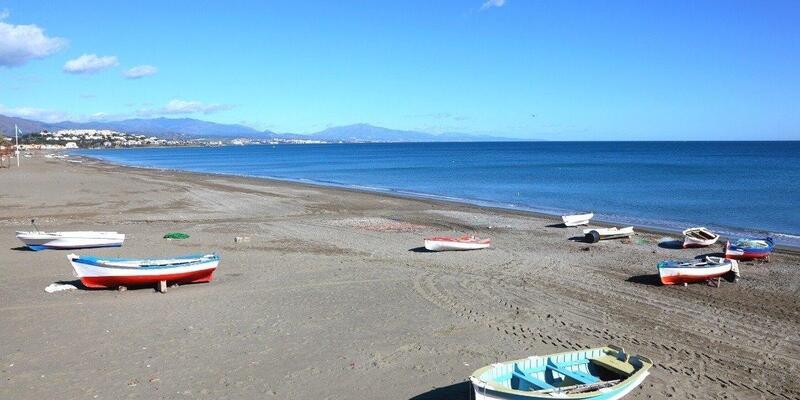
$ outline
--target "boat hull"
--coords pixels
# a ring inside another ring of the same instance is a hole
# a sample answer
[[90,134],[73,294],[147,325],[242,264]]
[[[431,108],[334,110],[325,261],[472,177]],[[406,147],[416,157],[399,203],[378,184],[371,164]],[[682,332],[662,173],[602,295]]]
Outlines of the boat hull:
[[567,398],[572,399],[619,399],[626,395],[641,384],[648,375],[653,363],[647,357],[627,355],[621,347],[609,346],[560,353],[542,356],[532,356],[524,359],[495,363],[477,370],[470,376],[473,398],[480,399],[510,400]]
[[725,259],[743,260],[768,259],[770,254],[774,248],[774,244],[771,238],[762,239],[768,243],[768,247],[743,247],[737,246],[730,242],[727,242],[725,248]]
[[619,228],[621,229],[611,228],[585,229],[583,232],[585,237],[585,241],[592,243],[602,240],[625,238],[630,237],[634,235],[634,231],[633,227]]
[[699,227],[697,228],[690,228],[683,231],[684,237],[683,248],[689,248],[705,247],[715,244],[720,236],[705,228]]
[[706,268],[659,268],[659,275],[662,284],[667,285],[701,282],[720,277],[731,271],[731,264],[727,263],[718,266]]
[[[530,394],[514,394],[501,392],[486,388],[484,383],[472,377],[471,381],[475,400],[528,400],[532,399],[551,400],[555,399],[559,397],[548,394],[537,395],[532,393]],[[644,372],[636,378],[625,384],[619,385],[611,390],[601,393],[589,393],[583,396],[577,395],[565,396],[561,398],[578,399],[609,400],[615,400],[623,398],[641,384],[650,372]]]
[[51,249],[59,250],[68,249],[101,248],[100,247],[121,247],[125,238],[125,234],[118,234],[114,232],[102,233],[94,236],[88,235],[84,232],[75,232],[73,237],[67,232],[53,234],[18,232],[17,237],[30,249],[36,251]]
[[183,265],[155,267],[110,267],[95,265],[89,262],[83,262],[78,256],[70,255],[69,258],[75,273],[84,285],[89,288],[113,288],[121,286],[143,286],[155,284],[161,281],[166,281],[170,283],[197,283],[210,282],[219,263],[219,257],[208,261]]
[[593,213],[589,213],[585,214],[567,215],[562,216],[562,220],[565,226],[569,227],[576,226],[584,225],[588,225],[592,217],[593,219]]
[[424,247],[429,251],[439,252],[440,251],[461,251],[485,249],[490,247],[491,243],[474,243],[451,241],[425,240]]

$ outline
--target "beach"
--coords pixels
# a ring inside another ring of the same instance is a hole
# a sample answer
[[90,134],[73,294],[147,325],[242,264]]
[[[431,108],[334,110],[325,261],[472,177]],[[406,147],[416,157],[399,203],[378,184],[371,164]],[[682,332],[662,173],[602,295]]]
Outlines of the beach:
[[[784,250],[773,254],[769,263],[742,262],[740,281],[715,288],[704,284],[671,287],[658,285],[656,262],[720,252],[721,246],[687,250],[660,246],[664,233],[639,233],[633,239],[587,244],[579,240],[582,228],[565,228],[553,217],[439,201],[252,178],[130,168],[89,160],[77,163],[35,157],[23,160],[22,168],[0,169],[0,275],[0,398],[252,398],[307,399],[316,398],[467,399],[470,388],[466,381],[472,371],[495,362],[613,343],[656,362],[650,376],[627,399],[747,399],[800,398],[800,254]],[[116,230],[127,235],[124,247],[75,251],[80,254],[128,257],[174,255],[216,250],[222,260],[212,282],[170,288],[165,295],[148,288],[126,290],[78,290],[48,294],[43,289],[54,282],[75,282],[65,251],[28,252],[14,236],[16,230],[29,230],[31,217],[42,230]],[[492,237],[492,249],[469,252],[430,253],[421,250],[423,236],[465,234]],[[161,237],[171,231],[186,232],[190,239],[168,241]],[[234,237],[251,238],[236,244]]]

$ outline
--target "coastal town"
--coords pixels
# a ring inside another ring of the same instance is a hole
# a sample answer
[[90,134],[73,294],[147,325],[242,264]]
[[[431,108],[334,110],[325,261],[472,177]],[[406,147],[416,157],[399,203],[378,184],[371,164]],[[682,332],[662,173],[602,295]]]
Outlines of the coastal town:
[[[61,129],[53,132],[44,130],[40,132],[24,134],[19,136],[19,150],[50,150],[88,148],[120,148],[143,147],[188,146],[217,146],[263,144],[327,144],[327,141],[314,139],[256,138],[209,138],[178,135],[169,138],[142,134],[122,132],[106,129]],[[13,143],[5,136],[0,131],[0,146],[13,147]]]

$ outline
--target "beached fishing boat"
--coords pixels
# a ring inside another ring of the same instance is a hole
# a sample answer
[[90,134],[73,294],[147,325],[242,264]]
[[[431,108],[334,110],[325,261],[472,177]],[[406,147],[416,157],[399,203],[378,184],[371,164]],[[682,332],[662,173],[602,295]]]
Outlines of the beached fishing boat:
[[221,260],[217,254],[191,255],[160,259],[129,259],[71,255],[67,256],[77,276],[86,287],[93,288],[113,288],[121,286],[139,286],[150,285],[165,281],[169,283],[191,283],[208,282],[212,279],[212,275]]
[[565,226],[572,227],[570,226],[588,225],[589,221],[593,218],[594,214],[590,212],[588,213],[577,214],[569,215],[564,215],[561,217],[563,222]]
[[18,231],[15,236],[22,241],[26,246],[32,250],[37,251],[47,249],[72,249],[106,247],[118,247],[122,245],[126,235],[114,232],[78,231],[58,232]]
[[478,369],[470,378],[476,400],[501,399],[515,400],[530,399],[620,399],[641,384],[648,374],[653,364],[648,358],[641,356],[629,356],[621,347],[609,346],[542,356],[534,356],[524,359],[498,363]]
[[690,228],[683,231],[684,239],[683,246],[684,248],[695,247],[704,247],[709,246],[717,242],[720,236],[705,227],[693,227],[695,228]]
[[425,248],[430,251],[447,251],[470,250],[474,250],[487,248],[491,246],[491,239],[481,239],[474,236],[466,235],[468,236],[456,237],[435,237],[425,238],[424,243]]
[[720,277],[732,271],[737,278],[739,274],[738,261],[725,259],[726,258],[709,256],[704,260],[667,260],[659,262],[657,266],[660,278],[662,284],[667,285],[686,283],[701,282]]
[[762,239],[746,238],[741,238],[726,242],[725,253],[725,258],[730,259],[746,260],[761,259],[767,259],[774,248],[774,241],[770,236]]
[[595,243],[601,240],[631,237],[634,233],[634,229],[631,225],[630,227],[620,228],[613,227],[609,228],[602,228],[586,229],[583,231],[586,241],[590,243]]

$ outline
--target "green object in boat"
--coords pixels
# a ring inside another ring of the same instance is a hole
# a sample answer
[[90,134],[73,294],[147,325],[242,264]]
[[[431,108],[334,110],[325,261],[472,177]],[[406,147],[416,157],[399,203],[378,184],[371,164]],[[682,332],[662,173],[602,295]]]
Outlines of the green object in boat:
[[168,239],[186,239],[190,237],[189,235],[184,233],[178,232],[169,232],[163,236],[163,238]]

